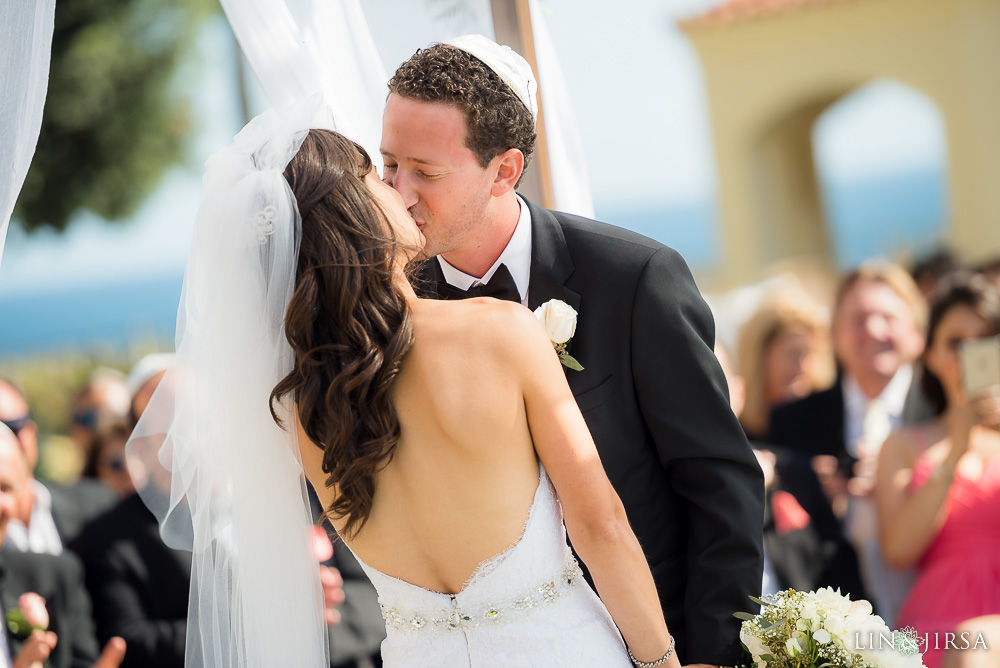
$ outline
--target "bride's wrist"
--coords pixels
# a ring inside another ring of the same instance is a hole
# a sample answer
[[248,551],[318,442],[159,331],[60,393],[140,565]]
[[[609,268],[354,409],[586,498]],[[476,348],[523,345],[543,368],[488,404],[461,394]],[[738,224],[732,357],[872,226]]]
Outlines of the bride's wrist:
[[667,651],[659,658],[652,661],[641,661],[634,656],[630,648],[626,647],[630,659],[634,665],[640,668],[653,668],[662,665],[673,656],[675,648],[675,640],[673,636],[668,634],[670,642]]

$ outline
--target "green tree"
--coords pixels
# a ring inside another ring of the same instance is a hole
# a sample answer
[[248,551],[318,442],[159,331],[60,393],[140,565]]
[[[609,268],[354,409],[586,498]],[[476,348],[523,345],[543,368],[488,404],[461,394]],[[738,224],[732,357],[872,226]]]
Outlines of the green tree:
[[191,55],[194,38],[204,16],[218,6],[211,0],[62,0],[56,5],[49,87],[38,145],[13,217],[28,231],[47,225],[63,231],[78,210],[88,210],[108,220],[120,219],[134,213],[158,183],[168,167],[184,159],[191,118],[189,103],[174,75],[183,59]]

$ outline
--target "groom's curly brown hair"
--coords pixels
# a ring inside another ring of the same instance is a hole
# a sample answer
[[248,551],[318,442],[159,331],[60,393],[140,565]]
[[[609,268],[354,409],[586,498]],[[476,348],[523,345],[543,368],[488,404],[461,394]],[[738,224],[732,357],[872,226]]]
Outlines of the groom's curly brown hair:
[[531,112],[503,80],[478,58],[454,46],[443,44],[437,44],[425,49],[420,49],[398,68],[388,84],[390,94],[423,101],[450,104],[460,108],[466,115],[468,131],[466,145],[476,156],[481,166],[486,167],[493,158],[511,148],[516,148],[523,154],[526,170],[535,146],[536,132]]

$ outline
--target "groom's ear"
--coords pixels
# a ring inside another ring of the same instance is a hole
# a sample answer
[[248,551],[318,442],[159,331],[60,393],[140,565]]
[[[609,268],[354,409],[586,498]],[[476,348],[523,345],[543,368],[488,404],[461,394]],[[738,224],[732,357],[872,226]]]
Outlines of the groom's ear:
[[494,158],[492,165],[495,172],[495,176],[491,190],[491,195],[499,197],[514,189],[524,169],[524,157],[520,149],[512,148]]

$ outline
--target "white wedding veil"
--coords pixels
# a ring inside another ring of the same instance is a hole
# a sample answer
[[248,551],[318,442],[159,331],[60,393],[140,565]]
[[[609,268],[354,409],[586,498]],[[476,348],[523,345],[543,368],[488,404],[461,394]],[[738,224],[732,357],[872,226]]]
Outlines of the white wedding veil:
[[294,357],[283,330],[285,310],[294,288],[301,219],[283,172],[310,128],[332,128],[332,118],[318,97],[279,112],[271,110],[252,120],[228,147],[208,159],[177,319],[175,362],[153,394],[128,444],[129,467],[135,479],[147,479],[139,492],[161,523],[161,534],[169,546],[193,551],[185,666],[189,668],[258,668],[330,666],[318,564],[310,538],[310,515],[289,405],[277,407],[290,431],[277,427],[268,408],[271,390],[292,368]]
[[47,93],[54,23],[55,0],[19,0],[0,2],[0,114],[0,164],[2,171],[0,178],[0,258],[2,258],[9,221],[35,151],[41,125],[45,98]]

